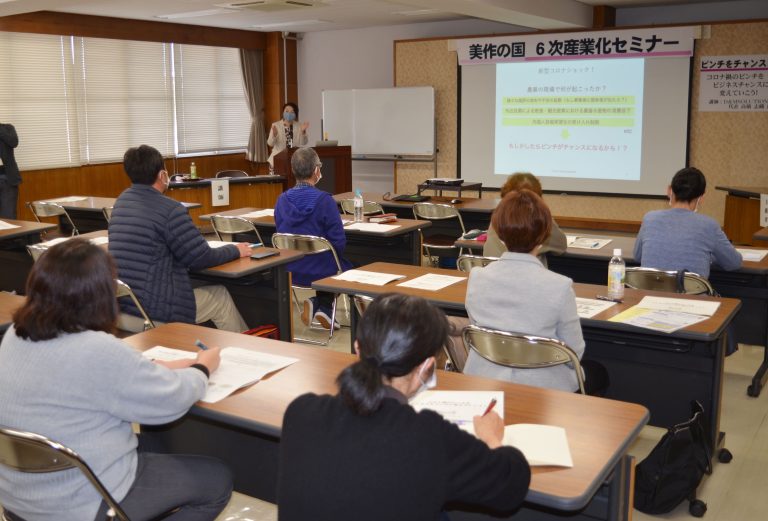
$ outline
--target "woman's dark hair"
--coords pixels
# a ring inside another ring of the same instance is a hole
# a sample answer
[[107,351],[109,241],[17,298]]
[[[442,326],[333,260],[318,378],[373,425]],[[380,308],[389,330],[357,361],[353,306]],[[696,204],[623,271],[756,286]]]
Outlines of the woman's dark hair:
[[340,394],[350,408],[360,415],[369,415],[378,409],[385,395],[382,379],[405,376],[425,360],[438,352],[447,340],[449,329],[448,322],[443,312],[422,298],[400,294],[385,294],[380,296],[369,305],[358,324],[357,332],[360,360],[343,370],[337,378]]
[[27,280],[26,289],[27,299],[24,305],[14,313],[13,318],[16,334],[22,338],[37,341],[53,339],[62,333],[74,333],[88,330],[114,332],[118,313],[115,291],[115,267],[111,257],[105,250],[83,239],[73,238],[49,248],[34,265]]
[[293,102],[288,102],[283,105],[283,106],[281,110],[281,118],[282,116],[283,111],[284,113],[286,107],[291,107],[293,110],[295,114],[296,120],[294,121],[299,121],[299,109],[297,104]]
[[671,182],[671,187],[677,201],[685,202],[689,202],[700,197],[705,193],[706,187],[706,180],[704,175],[699,169],[692,167],[688,167],[680,170],[675,174]]
[[493,213],[491,219],[491,226],[510,252],[529,253],[537,246],[543,243],[550,234],[552,226],[551,212],[541,198],[531,190],[523,189],[518,191],[512,191],[505,195]]
[[540,181],[533,174],[526,172],[517,172],[510,176],[500,190],[500,195],[502,198],[511,191],[518,191],[523,189],[527,189],[532,191],[541,197],[543,192]]

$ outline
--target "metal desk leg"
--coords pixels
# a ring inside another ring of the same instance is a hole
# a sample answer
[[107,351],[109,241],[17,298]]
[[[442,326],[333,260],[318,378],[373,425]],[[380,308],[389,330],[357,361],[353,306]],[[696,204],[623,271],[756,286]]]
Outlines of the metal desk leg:
[[764,346],[764,356],[761,364],[752,379],[752,383],[748,386],[747,391],[748,396],[754,397],[758,397],[768,377],[768,346]]

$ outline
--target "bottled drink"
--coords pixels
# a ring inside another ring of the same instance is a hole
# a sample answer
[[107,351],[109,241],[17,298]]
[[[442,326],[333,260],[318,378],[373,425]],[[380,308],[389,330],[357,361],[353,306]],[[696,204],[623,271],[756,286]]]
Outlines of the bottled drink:
[[194,162],[192,162],[190,166],[190,177],[193,179],[197,179],[197,175],[196,166]]
[[355,191],[354,202],[354,222],[363,222],[364,218],[364,202],[362,194],[359,189]]
[[621,258],[622,253],[621,249],[614,249],[613,254],[608,267],[608,297],[612,299],[622,299],[624,294],[625,268],[625,263],[622,257]]

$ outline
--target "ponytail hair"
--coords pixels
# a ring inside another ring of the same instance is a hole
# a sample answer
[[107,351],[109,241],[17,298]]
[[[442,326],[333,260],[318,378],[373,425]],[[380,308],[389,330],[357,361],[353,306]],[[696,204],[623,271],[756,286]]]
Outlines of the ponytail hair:
[[383,379],[408,375],[413,369],[438,352],[447,340],[449,328],[448,322],[443,312],[419,297],[391,293],[382,295],[370,304],[358,324],[357,332],[360,360],[343,370],[337,378],[340,394],[354,412],[361,415],[370,415],[379,408],[385,395]]

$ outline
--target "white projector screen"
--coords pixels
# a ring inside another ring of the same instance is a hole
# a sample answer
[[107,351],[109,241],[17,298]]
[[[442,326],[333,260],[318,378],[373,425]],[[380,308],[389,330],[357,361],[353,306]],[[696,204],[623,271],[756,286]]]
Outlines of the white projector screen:
[[665,58],[661,59],[623,58],[514,63],[463,66],[461,70],[461,177],[469,181],[481,181],[485,187],[499,188],[512,172],[529,171],[539,177],[545,190],[572,193],[597,193],[662,196],[675,172],[686,166],[688,125],[690,58]]

